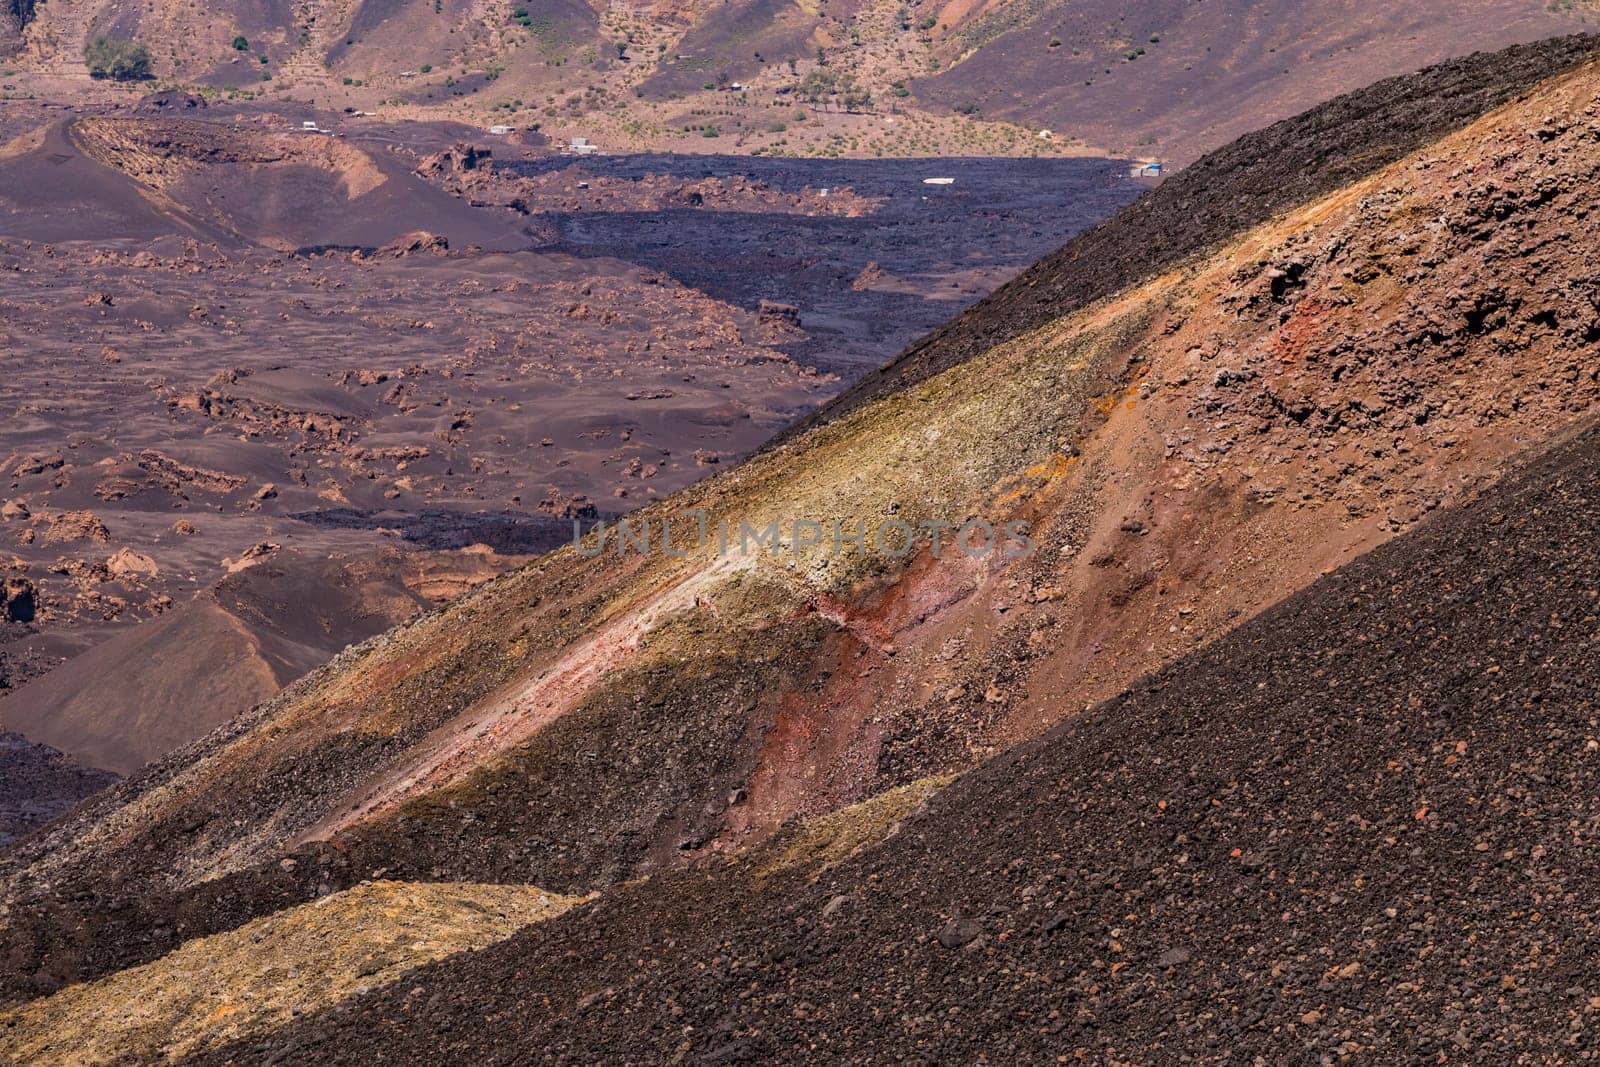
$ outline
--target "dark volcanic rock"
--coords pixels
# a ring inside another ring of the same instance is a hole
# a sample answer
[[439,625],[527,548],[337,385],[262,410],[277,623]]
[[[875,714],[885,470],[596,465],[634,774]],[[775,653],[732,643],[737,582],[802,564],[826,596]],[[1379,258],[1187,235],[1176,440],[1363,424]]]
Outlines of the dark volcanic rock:
[[209,105],[205,97],[180,90],[173,89],[150,94],[141,99],[135,109],[138,114],[162,114],[206,109]]
[[[1445,1054],[1494,1063],[1570,1059],[1600,1024],[1592,953],[1600,932],[1589,904],[1600,890],[1590,839],[1600,820],[1595,675],[1600,666],[1600,432],[1592,428],[1508,477],[1472,504],[1437,516],[1113,700],[961,778],[891,837],[826,872],[755,873],[753,861],[718,861],[632,885],[489,950],[438,963],[400,984],[208,1061],[431,1062],[1053,1062],[1059,1056],[1139,1062],[1295,1062],[1363,1054],[1377,1062],[1430,1062]],[[808,920],[844,894],[853,904],[819,925]]]
[[117,782],[118,776],[110,772],[83,767],[55,749],[36,744],[15,733],[0,732],[0,849],[68,810],[81,800]]
[[7,578],[0,582],[0,621],[22,623],[28,623],[34,620],[37,610],[36,591],[30,580],[23,578]]

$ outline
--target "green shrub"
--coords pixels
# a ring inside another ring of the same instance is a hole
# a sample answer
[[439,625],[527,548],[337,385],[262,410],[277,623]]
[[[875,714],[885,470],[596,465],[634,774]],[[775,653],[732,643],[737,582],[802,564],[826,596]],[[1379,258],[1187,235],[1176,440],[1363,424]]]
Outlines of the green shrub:
[[151,59],[148,50],[142,45],[130,40],[116,39],[102,36],[94,38],[85,47],[84,54],[85,62],[92,76],[98,78],[108,78],[119,81],[140,80],[150,76]]
[[243,52],[249,50],[250,46],[248,39],[242,35],[236,35],[231,42],[233,49]]

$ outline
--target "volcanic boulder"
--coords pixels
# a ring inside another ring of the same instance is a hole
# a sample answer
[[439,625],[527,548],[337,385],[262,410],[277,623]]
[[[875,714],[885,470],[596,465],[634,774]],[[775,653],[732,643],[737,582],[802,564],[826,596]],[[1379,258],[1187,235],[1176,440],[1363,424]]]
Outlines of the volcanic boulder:
[[35,619],[37,610],[36,592],[32,583],[26,578],[15,577],[4,579],[0,584],[0,618],[7,622],[29,623]]

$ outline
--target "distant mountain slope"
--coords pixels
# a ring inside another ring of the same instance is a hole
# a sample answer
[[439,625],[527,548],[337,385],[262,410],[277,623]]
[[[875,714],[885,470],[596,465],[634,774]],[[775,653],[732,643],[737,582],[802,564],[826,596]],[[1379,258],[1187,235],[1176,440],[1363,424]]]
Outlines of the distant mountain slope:
[[1554,5],[1477,0],[1445,4],[1375,4],[1360,0],[1323,0],[1288,5],[1277,0],[1023,0],[1002,3],[949,0],[926,8],[940,19],[934,51],[944,69],[914,83],[917,98],[948,107],[976,108],[984,117],[1015,118],[1072,133],[1115,150],[1184,162],[1274,120],[1396,72],[1481,50],[1558,34],[1573,25]]
[[[740,0],[611,6],[572,1],[470,3],[465,0],[345,0],[131,4],[123,0],[64,0],[29,8],[24,32],[17,13],[0,24],[0,49],[20,40],[19,64],[55,76],[81,72],[83,42],[103,33],[148,42],[156,76],[202,87],[276,96],[280,90],[359,108],[413,106],[504,121],[663,143],[707,129],[748,149],[782,150],[795,109],[895,112],[1018,122],[1021,138],[981,136],[973,151],[1003,145],[1009,155],[1052,147],[1034,136],[1042,129],[1111,150],[1186,162],[1248,131],[1380,78],[1444,59],[1572,31],[1589,19],[1587,6],[1527,0],[1429,0],[1405,5],[1359,0],[1135,0],[831,0]],[[900,126],[874,120],[840,126],[839,144],[789,135],[819,152],[927,154],[927,145]]]
[[[1278,216],[1193,260],[1062,316],[636,514],[636,522],[673,522],[675,553],[559,551],[436,612],[351,650],[257,709],[139,774],[0,865],[9,910],[0,925],[5,996],[21,999],[156,957],[179,943],[373,877],[531,882],[559,892],[600,891],[689,859],[749,848],[792,819],[822,815],[904,784],[962,770],[1117,693],[1438,510],[1472,498],[1512,456],[1591,415],[1600,399],[1600,291],[1591,271],[1600,236],[1583,225],[1600,168],[1594,65],[1566,74],[1376,173]],[[871,531],[899,523],[1029,522],[1034,553],[938,551],[927,532],[905,553],[894,536],[832,551],[802,528],[801,520]],[[697,520],[778,527],[782,548],[742,551],[682,542]]]
[[1596,748],[1596,648],[1600,646],[1600,433],[1591,427],[1472,502],[1371,553],[1114,699],[964,776],[889,837],[825,871],[772,869],[763,853],[653,878],[477,954],[436,963],[408,981],[424,996],[389,989],[196,1062],[270,1062],[286,1055],[317,1061],[806,1063],[1045,1062],[1061,1057],[1128,1062],[1288,1062],[1327,1054],[1392,1062],[1561,1061],[1587,1042],[1595,1024],[1593,958],[1600,871],[1590,860],[1600,805],[1592,786]]

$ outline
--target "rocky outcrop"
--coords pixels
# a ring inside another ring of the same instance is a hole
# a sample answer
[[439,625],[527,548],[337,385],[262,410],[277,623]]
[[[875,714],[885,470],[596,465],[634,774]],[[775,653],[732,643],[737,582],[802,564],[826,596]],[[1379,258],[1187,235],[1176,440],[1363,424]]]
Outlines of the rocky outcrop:
[[8,577],[0,581],[0,622],[30,623],[34,621],[38,610],[36,591],[31,580],[19,577]]
[[420,254],[442,255],[449,250],[449,242],[445,236],[424,230],[419,230],[406,233],[378,249],[376,255],[397,258]]
[[46,544],[53,544],[79,542],[108,543],[111,539],[106,525],[91,511],[80,510],[59,513],[51,518],[45,530],[43,539]]
[[205,97],[194,93],[173,89],[150,94],[141,99],[135,109],[136,113],[145,114],[174,114],[206,109],[209,105]]
[[458,142],[447,149],[424,158],[415,170],[418,175],[436,180],[457,179],[468,173],[492,168],[493,150],[478,147],[466,142]]
[[11,55],[20,50],[24,42],[24,32],[34,16],[34,0],[0,0],[0,57]]
[[795,305],[761,298],[758,307],[758,316],[763,322],[784,327],[798,328],[800,324],[800,309]]

